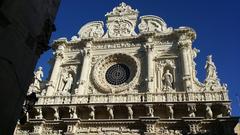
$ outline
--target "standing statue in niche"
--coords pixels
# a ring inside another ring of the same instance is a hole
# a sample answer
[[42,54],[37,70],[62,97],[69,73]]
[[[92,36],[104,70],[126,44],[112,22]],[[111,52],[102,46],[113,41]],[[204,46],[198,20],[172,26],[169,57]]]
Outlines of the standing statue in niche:
[[206,81],[207,80],[213,80],[217,79],[217,76],[216,67],[213,61],[212,60],[212,55],[208,55],[210,56],[207,56],[207,60],[206,63],[205,68],[207,71]]
[[62,92],[63,95],[66,95],[70,93],[69,90],[71,90],[72,82],[73,84],[73,79],[72,74],[69,73],[67,78],[64,80],[65,84],[63,89]]
[[167,90],[173,89],[172,82],[173,84],[173,77],[169,70],[166,70],[166,71],[163,76],[163,79],[164,89]]
[[42,81],[43,74],[42,67],[37,68],[39,69],[34,73],[34,79],[33,86],[36,88],[34,92],[40,92],[40,84]]

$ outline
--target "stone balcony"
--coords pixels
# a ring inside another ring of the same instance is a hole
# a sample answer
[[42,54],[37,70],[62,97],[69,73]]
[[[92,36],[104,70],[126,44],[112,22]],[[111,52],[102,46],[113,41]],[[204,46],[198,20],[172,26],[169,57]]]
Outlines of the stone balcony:
[[171,102],[169,103],[180,102],[222,102],[224,101],[229,102],[227,91],[204,91],[202,92],[175,92],[153,93],[147,93],[125,94],[110,94],[102,95],[104,94],[94,95],[96,94],[83,95],[55,96],[38,96],[39,98],[38,102],[36,104],[37,106],[46,105],[57,105],[61,104],[65,105],[72,104],[99,104],[97,103],[103,104],[108,103],[106,104],[117,103],[140,103],[138,102],[147,103],[152,103],[157,102],[166,103]]

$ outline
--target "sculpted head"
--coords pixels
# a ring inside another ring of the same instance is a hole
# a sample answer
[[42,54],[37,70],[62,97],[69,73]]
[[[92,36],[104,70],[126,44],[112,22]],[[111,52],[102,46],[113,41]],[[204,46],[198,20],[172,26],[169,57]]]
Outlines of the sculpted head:
[[41,71],[42,69],[41,65],[38,69],[39,70]]

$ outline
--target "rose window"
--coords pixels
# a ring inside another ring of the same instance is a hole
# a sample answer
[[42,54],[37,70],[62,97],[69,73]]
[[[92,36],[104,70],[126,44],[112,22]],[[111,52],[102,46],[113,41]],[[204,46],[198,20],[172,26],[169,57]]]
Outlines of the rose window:
[[114,64],[116,65],[112,65],[107,71],[106,74],[105,78],[106,77],[107,82],[113,85],[118,85],[122,84],[128,80],[130,76],[130,71],[128,67],[124,64]]
[[110,55],[109,55],[103,58],[96,63],[93,69],[92,75],[92,79],[96,87],[99,92],[108,93],[118,93],[127,90],[127,89],[135,87],[136,84],[138,84],[138,80],[140,75],[140,66],[139,62],[135,57],[122,53],[118,53]]

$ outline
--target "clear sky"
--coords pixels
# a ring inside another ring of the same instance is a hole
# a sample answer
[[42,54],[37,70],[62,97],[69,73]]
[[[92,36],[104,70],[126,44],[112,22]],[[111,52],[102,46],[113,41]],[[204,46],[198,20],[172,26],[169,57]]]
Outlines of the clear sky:
[[[57,31],[52,34],[50,44],[55,39],[62,37],[66,37],[70,40],[73,35],[76,35],[80,28],[86,23],[90,21],[105,21],[105,14],[111,11],[114,7],[119,5],[119,3],[124,2],[128,4],[133,8],[138,10],[140,15],[154,15],[159,16],[165,20],[169,27],[177,28],[181,26],[188,26],[193,28],[197,33],[197,38],[192,46],[197,48],[201,51],[196,59],[197,67],[197,76],[202,83],[204,81],[206,72],[204,68],[207,55],[212,54],[214,62],[217,67],[218,75],[222,83],[228,83],[229,94],[232,101],[233,110],[231,114],[240,116],[240,106],[237,100],[237,95],[240,95],[240,46],[239,42],[240,38],[240,1],[238,0],[180,0],[125,0],[62,0],[57,17],[55,22]],[[45,79],[48,75],[49,68],[48,61],[52,55],[52,51],[50,50],[42,55],[37,65],[44,67]]]

